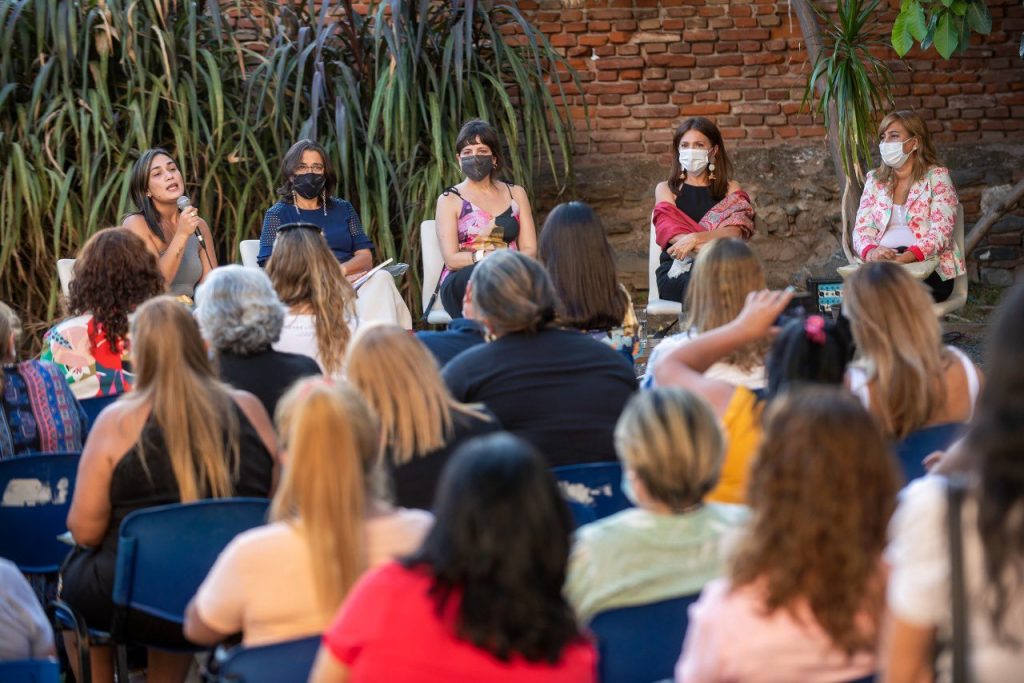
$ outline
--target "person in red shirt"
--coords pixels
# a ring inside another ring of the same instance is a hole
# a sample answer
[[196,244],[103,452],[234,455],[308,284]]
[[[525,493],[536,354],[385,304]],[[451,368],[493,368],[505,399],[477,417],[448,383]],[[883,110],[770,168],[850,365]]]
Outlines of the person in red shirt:
[[480,683],[596,683],[596,652],[580,631],[570,606],[562,595],[572,528],[570,515],[541,457],[524,441],[505,432],[473,440],[458,450],[444,471],[434,508],[436,523],[420,548],[410,556],[367,573],[359,580],[326,633],[310,679],[311,683],[448,683],[459,680]]

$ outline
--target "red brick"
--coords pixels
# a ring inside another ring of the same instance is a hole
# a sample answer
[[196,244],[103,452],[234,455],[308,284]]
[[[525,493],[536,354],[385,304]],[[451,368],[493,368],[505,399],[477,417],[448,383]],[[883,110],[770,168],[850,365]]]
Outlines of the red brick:
[[650,66],[667,67],[690,67],[696,65],[696,58],[690,55],[674,54],[661,54],[657,55],[652,55],[647,61]]
[[783,57],[781,53],[759,53],[757,54],[748,54],[743,56],[743,63],[748,65],[767,64],[774,64],[783,62]]
[[608,43],[608,36],[601,34],[594,34],[582,36],[578,39],[579,44],[583,46],[601,46]]
[[595,64],[598,70],[635,69],[643,68],[645,65],[643,59],[638,57],[613,57],[596,60]]
[[701,66],[707,66],[711,67],[720,66],[738,66],[744,64],[744,56],[737,54],[713,54],[696,58],[696,63]]
[[639,118],[656,118],[673,117],[679,114],[679,107],[669,104],[661,105],[649,105],[634,107],[632,111],[632,115]]
[[598,100],[599,104],[606,105],[618,105],[621,101],[621,95],[613,94],[603,94],[598,96]]
[[710,43],[695,43],[691,45],[691,50],[693,54],[712,54],[714,51],[714,45]]
[[730,112],[730,106],[725,103],[705,103],[703,104],[696,104],[683,107],[682,111],[683,115],[689,116],[694,115],[724,114]]
[[689,80],[677,81],[675,84],[675,90],[678,92],[690,92],[690,93],[708,90],[710,86],[709,82],[706,80],[695,80]]
[[747,134],[745,130],[741,128],[722,128],[720,131],[724,139],[742,139],[747,137]]
[[766,40],[770,39],[770,32],[765,30],[759,29],[747,30],[749,29],[731,29],[718,32],[718,39],[727,41],[750,40]]
[[640,131],[618,130],[612,131],[594,131],[591,136],[595,141],[602,142],[634,142],[642,140],[642,134]]
[[602,94],[600,93],[630,94],[638,92],[639,88],[638,84],[634,82],[614,82],[610,83],[597,83],[587,86],[587,91],[593,93]]
[[718,40],[719,38],[718,34],[714,31],[708,30],[685,30],[683,33],[683,40],[690,43],[701,42],[712,42]]
[[642,92],[669,92],[674,89],[674,85],[669,81],[655,81],[645,80],[640,84]]
[[550,39],[551,45],[555,47],[568,47],[576,45],[576,36],[562,33],[564,34],[553,35]]

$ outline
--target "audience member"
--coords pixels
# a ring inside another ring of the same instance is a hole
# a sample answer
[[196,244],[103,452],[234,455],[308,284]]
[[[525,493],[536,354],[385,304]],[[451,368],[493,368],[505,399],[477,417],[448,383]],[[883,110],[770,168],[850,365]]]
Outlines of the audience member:
[[664,299],[683,303],[690,276],[693,256],[710,241],[722,237],[739,237],[749,239],[754,230],[753,209],[749,197],[732,178],[732,170],[721,133],[714,123],[704,117],[692,117],[683,121],[674,133],[672,147],[675,152],[669,178],[656,186],[652,220],[658,246],[663,250],[656,273],[659,295]]
[[344,355],[352,332],[359,323],[356,313],[355,292],[339,269],[322,234],[313,225],[300,223],[283,226],[276,234],[276,244],[273,255],[267,263],[266,271],[280,299],[289,309],[285,317],[279,339],[272,346],[277,351],[302,354],[315,359],[328,376],[341,377],[344,371]]
[[482,405],[467,405],[452,399],[435,363],[424,347],[410,334],[397,326],[380,323],[366,326],[357,333],[347,353],[348,378],[359,390],[380,421],[384,462],[392,475],[395,501],[402,506],[429,509],[443,468],[456,448],[470,438],[502,429],[495,416]]
[[203,335],[217,356],[217,364],[221,379],[238,389],[252,393],[261,401],[268,415],[274,416],[279,398],[300,378],[321,374],[320,366],[307,355],[276,351],[271,345],[279,339],[287,310],[280,301],[267,275],[262,270],[229,265],[214,270],[197,292],[195,315]]
[[0,301],[0,361],[4,366],[0,382],[0,460],[32,453],[68,451],[80,452],[88,425],[87,416],[60,371],[53,363],[34,360],[17,362],[17,340],[21,325],[14,311]]
[[223,551],[186,611],[185,636],[197,644],[213,645],[241,631],[245,646],[261,645],[319,634],[326,628],[348,591],[366,568],[373,568],[417,548],[433,521],[428,512],[397,509],[384,502],[374,470],[378,459],[379,432],[374,418],[354,388],[317,378],[301,381],[283,398],[276,425],[284,443],[281,456],[284,467],[283,478],[271,504],[271,524],[239,534]]
[[925,288],[906,271],[892,263],[869,263],[858,269],[846,282],[844,289],[843,312],[849,319],[859,358],[848,370],[848,383],[851,390],[880,421],[889,437],[899,439],[921,428],[936,424],[968,421],[972,415],[982,380],[980,371],[962,351],[942,344],[940,325],[932,310],[931,301]]
[[[964,444],[965,466],[971,476],[959,514],[964,582],[959,592],[965,603],[967,680],[983,683],[1017,680],[1024,665],[1024,587],[1020,569],[1024,564],[1020,512],[1024,496],[1024,470],[1020,461],[1024,446],[1024,394],[1024,366],[1020,341],[1024,336],[1024,288],[1018,286],[1004,298],[990,330],[988,346],[988,379]],[[914,481],[904,492],[890,528],[890,544],[885,554],[891,568],[888,590],[888,627],[883,659],[887,682],[910,683],[931,678],[934,664],[935,680],[951,680],[953,584],[951,577],[949,488],[946,478],[931,476]]]
[[853,246],[857,256],[866,261],[887,261],[899,264],[915,264],[914,275],[928,286],[934,301],[945,301],[952,294],[955,278],[966,272],[963,256],[953,238],[957,212],[958,198],[948,170],[940,165],[926,122],[916,113],[904,110],[891,113],[881,120],[879,128],[880,166],[867,174],[853,230]]
[[715,416],[706,402],[686,390],[666,388],[640,393],[629,402],[615,429],[615,445],[624,470],[624,487],[637,506],[579,528],[570,558],[566,594],[583,623],[605,610],[699,593],[706,582],[722,575],[724,566],[721,548],[724,537],[746,519],[746,507],[702,503],[717,481],[723,454],[723,440]]
[[445,470],[435,508],[437,520],[420,549],[402,560],[369,573],[359,581],[327,632],[310,680],[316,683],[378,681],[417,683],[459,681],[595,682],[595,651],[580,632],[571,609],[562,594],[572,525],[570,515],[545,464],[525,442],[509,435],[499,434],[476,439],[460,449]]
[[[267,264],[274,251],[279,229],[294,222],[311,224],[321,231],[343,275],[354,282],[372,268],[374,245],[365,233],[358,214],[350,202],[331,195],[338,186],[338,180],[325,149],[313,140],[303,139],[295,143],[285,155],[282,164],[282,183],[277,192],[279,199],[265,214],[257,259],[260,266]],[[409,330],[412,324],[411,315],[394,283],[394,279],[385,269],[377,272],[360,286],[355,304],[360,320],[377,320],[396,323]]]
[[427,330],[416,332],[416,336],[433,356],[440,367],[446,366],[449,361],[468,348],[484,343],[484,330],[480,323],[473,319],[472,305],[468,298],[463,302],[463,317],[454,319],[448,324],[447,329],[440,331]]
[[556,299],[549,276],[539,262],[513,250],[500,250],[476,266],[469,287],[475,315],[496,341],[466,350],[446,365],[443,375],[455,399],[464,403],[483,403],[494,413],[505,429],[526,439],[540,451],[552,466],[614,459],[613,426],[636,386],[632,365],[611,348],[575,331],[559,329],[551,325],[556,315]]
[[4,662],[29,659],[42,659],[55,656],[53,631],[49,621],[31,586],[15,564],[0,557],[0,662]]
[[[714,240],[701,250],[695,259],[692,276],[686,295],[686,314],[681,333],[663,340],[655,347],[648,360],[644,385],[654,385],[655,368],[671,350],[697,336],[727,323],[738,316],[749,293],[767,287],[762,262],[746,243],[738,239],[723,238]],[[764,386],[764,363],[768,340],[758,340],[751,344],[736,350],[710,367],[705,376],[756,390]]]
[[896,469],[876,422],[856,400],[838,387],[804,387],[788,392],[774,401],[767,411],[765,436],[752,476],[750,499],[753,517],[735,552],[727,577],[710,582],[690,610],[688,631],[676,672],[677,680],[695,683],[706,681],[799,681],[809,683],[857,680],[874,672],[878,626],[883,613],[885,578],[881,555],[898,485]]
[[[718,485],[707,497],[707,501],[737,503],[745,503],[748,475],[761,438],[761,413],[763,405],[758,396],[745,387],[706,377],[702,373],[721,358],[772,333],[775,322],[791,299],[791,293],[761,291],[748,294],[746,303],[736,319],[705,333],[678,347],[665,357],[656,370],[658,385],[687,388],[706,399],[720,420],[726,437],[727,449]],[[792,383],[840,384],[844,367],[835,364],[850,354],[848,337],[838,326],[827,324],[821,316],[811,316],[807,319],[790,322],[772,353],[772,358],[785,359],[767,367],[772,395]]]
[[517,249],[529,256],[536,256],[536,232],[528,197],[523,188],[499,179],[506,163],[497,131],[490,124],[478,119],[473,119],[464,124],[457,137],[455,149],[464,179],[457,185],[447,188],[436,202],[436,230],[445,264],[438,286],[442,305],[453,319],[462,317],[462,306],[466,289],[475,265],[491,254],[504,249]]
[[[133,354],[138,380],[136,389],[102,411],[91,430],[80,461],[67,525],[77,545],[61,568],[61,597],[82,615],[90,628],[110,629],[112,616],[112,596],[120,522],[132,511],[159,505],[231,496],[268,497],[274,474],[275,437],[270,421],[259,401],[249,393],[228,390],[217,380],[197,325],[186,307],[167,295],[141,305],[133,322]],[[184,644],[179,624],[130,610],[126,629],[147,642],[166,643],[169,648]],[[191,656],[150,649],[149,670],[159,681],[184,679]],[[94,645],[90,649],[93,681],[112,681],[111,648]],[[69,652],[77,648],[74,633],[66,632],[65,638]]]
[[548,216],[541,231],[539,258],[548,271],[558,299],[556,322],[561,326],[579,330],[608,345],[632,362],[638,346],[638,323],[629,293],[618,281],[613,250],[607,240],[604,228],[595,212],[583,202],[570,202],[557,205]]
[[195,288],[217,264],[213,238],[206,221],[199,217],[197,207],[189,205],[184,211],[179,209],[178,202],[185,194],[185,184],[179,166],[165,149],[153,148],[143,152],[132,168],[129,189],[138,212],[128,214],[123,220],[122,226],[142,239],[147,249],[157,258],[168,292],[176,296],[193,297]]
[[74,279],[70,282],[67,308],[71,316],[53,327],[45,334],[42,360],[54,362],[61,370],[78,399],[121,394],[131,390],[134,379],[130,358],[129,317],[140,304],[165,291],[165,284],[156,259],[147,249],[143,241],[131,232],[120,228],[109,228],[97,232],[84,245],[74,266]]

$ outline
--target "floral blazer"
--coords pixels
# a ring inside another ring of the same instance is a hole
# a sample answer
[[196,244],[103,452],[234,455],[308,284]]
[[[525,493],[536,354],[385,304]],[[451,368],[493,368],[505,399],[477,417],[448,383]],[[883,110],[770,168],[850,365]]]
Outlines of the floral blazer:
[[[947,168],[935,166],[910,187],[906,203],[908,225],[918,240],[909,249],[919,262],[935,256],[939,259],[936,270],[942,280],[952,279],[966,272],[963,257],[953,238],[957,212],[958,198]],[[877,182],[873,171],[868,173],[856,218],[853,234],[853,248],[863,260],[870,251],[878,246],[890,220],[893,204],[890,188]]]

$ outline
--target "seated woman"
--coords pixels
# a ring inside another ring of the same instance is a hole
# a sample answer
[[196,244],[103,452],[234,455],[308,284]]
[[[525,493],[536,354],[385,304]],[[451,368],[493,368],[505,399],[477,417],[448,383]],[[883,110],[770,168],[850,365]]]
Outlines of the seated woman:
[[545,464],[525,442],[504,433],[476,439],[460,449],[444,471],[435,509],[437,520],[421,547],[409,556],[368,573],[356,585],[326,633],[310,679],[311,683],[398,681],[406,683],[438,683],[454,681],[557,683],[595,683],[596,653],[584,637],[562,593],[572,523],[568,511]]
[[723,440],[716,418],[706,402],[684,389],[658,389],[638,394],[631,400],[615,428],[615,445],[625,473],[626,492],[637,506],[579,528],[571,555],[565,593],[584,624],[596,614],[609,609],[664,600],[699,593],[704,584],[724,573],[722,542],[746,517],[746,509],[740,506],[702,503],[705,497],[716,485],[723,457]]
[[266,271],[280,299],[288,308],[278,340],[272,346],[277,351],[307,355],[316,360],[327,376],[342,377],[344,366],[344,355],[352,333],[359,323],[356,313],[356,293],[338,268],[324,237],[313,225],[300,223],[283,226],[278,232],[274,252],[267,264]]
[[941,331],[926,288],[903,269],[892,263],[869,263],[857,269],[844,285],[843,314],[849,318],[859,357],[848,371],[848,386],[879,420],[890,439],[900,439],[921,428],[937,424],[968,421],[972,415],[982,381],[981,372],[961,350],[942,344]]
[[261,401],[268,415],[274,416],[279,398],[298,380],[304,377],[322,374],[316,361],[306,355],[279,351],[271,347],[279,339],[286,314],[286,309],[275,292],[268,276],[261,270],[228,264],[213,271],[197,292],[195,315],[204,337],[217,357],[217,365],[221,379],[235,388],[252,393]]
[[676,130],[673,139],[673,149],[677,151],[669,178],[656,186],[652,220],[658,246],[663,249],[656,275],[660,298],[683,303],[690,276],[693,256],[708,242],[721,237],[739,237],[749,239],[754,230],[753,209],[749,197],[731,177],[732,171],[721,133],[714,123],[703,117],[692,117],[683,121]]
[[68,312],[73,316],[60,322],[45,334],[41,359],[52,362],[58,366],[78,399],[115,395],[130,391],[135,380],[130,358],[129,317],[141,303],[165,291],[165,284],[155,256],[148,251],[143,241],[131,232],[120,228],[109,228],[97,232],[82,247],[74,267],[74,278],[69,285]]
[[0,662],[6,662],[31,659],[40,660],[56,656],[54,637],[51,624],[31,585],[15,564],[0,557],[0,636]]
[[[686,296],[686,317],[681,333],[663,340],[654,348],[647,363],[643,386],[653,386],[656,369],[662,360],[672,350],[699,335],[723,325],[737,317],[749,293],[766,288],[764,268],[759,258],[747,244],[740,239],[724,238],[714,240],[701,250],[696,258]],[[734,351],[707,369],[705,376],[756,390],[764,387],[764,359],[768,346],[768,341],[762,339]]]
[[536,232],[528,198],[522,187],[499,180],[505,162],[498,133],[489,123],[474,118],[464,124],[457,137],[455,149],[464,179],[459,184],[449,188],[438,198],[436,210],[436,229],[445,265],[438,284],[441,304],[453,319],[462,317],[462,305],[466,289],[475,265],[489,255],[503,249],[517,249],[529,256],[536,256]]
[[581,202],[571,202],[557,205],[548,216],[542,229],[538,257],[548,270],[558,298],[556,322],[561,326],[582,331],[610,346],[632,362],[638,345],[638,323],[629,294],[617,279],[614,255],[599,218],[589,206]]
[[878,169],[868,173],[858,209],[852,238],[854,250],[861,259],[871,262],[883,261],[905,264],[921,262],[934,258],[936,266],[924,279],[935,302],[945,301],[952,294],[955,278],[966,273],[963,256],[953,238],[957,210],[958,198],[948,170],[940,165],[925,120],[911,111],[897,111],[886,116],[879,125],[881,163]]
[[350,346],[347,357],[348,377],[380,419],[383,442],[383,459],[392,474],[396,502],[401,506],[430,509],[440,474],[455,449],[468,439],[502,429],[497,420],[484,406],[463,404],[452,398],[431,355],[417,339],[397,326],[382,324],[371,324],[360,330]]
[[[101,411],[90,433],[80,461],[67,522],[76,545],[62,566],[60,597],[82,615],[89,627],[109,630],[112,618],[112,597],[120,522],[131,512],[153,506],[232,496],[269,497],[274,479],[276,435],[260,402],[249,393],[226,389],[217,379],[198,328],[187,308],[175,299],[164,295],[141,305],[132,324],[133,354],[138,380],[135,390]],[[144,642],[161,643],[170,648],[185,645],[179,624],[129,610],[127,630]],[[149,653],[150,676],[155,680],[183,680],[192,657],[152,648]],[[93,681],[110,681],[113,677],[110,647],[90,647]],[[65,633],[69,652],[77,647],[74,632]]]
[[[274,251],[279,229],[289,223],[307,223],[317,227],[322,233],[337,263],[341,264],[340,273],[353,282],[372,268],[374,246],[364,231],[359,215],[348,201],[330,195],[337,187],[337,179],[326,150],[320,145],[307,138],[295,143],[285,155],[282,164],[282,183],[277,192],[280,199],[265,214],[257,259],[260,266],[267,264]],[[394,282],[394,278],[385,270],[380,270],[360,286],[355,304],[360,319],[392,322],[410,330],[412,324],[411,315]]]
[[[721,422],[728,444],[718,485],[707,497],[707,501],[734,503],[747,502],[747,483],[751,466],[761,439],[761,415],[763,403],[756,394],[743,386],[708,377],[703,374],[714,363],[736,350],[766,337],[775,331],[774,324],[792,298],[792,293],[762,291],[748,294],[746,303],[736,319],[701,335],[671,351],[657,367],[656,376],[659,386],[677,386],[691,390],[707,400]],[[804,319],[792,320],[779,334],[767,364],[769,397],[791,384],[808,383],[841,384],[852,351],[849,337],[841,326],[814,315]]]
[[765,436],[752,478],[750,499],[753,517],[734,551],[727,577],[710,582],[690,610],[688,629],[675,679],[689,683],[720,681],[795,681],[821,683],[858,680],[875,672],[875,654],[884,604],[885,572],[881,554],[898,487],[895,466],[876,422],[848,393],[837,387],[797,387],[774,401],[767,411]]
[[211,646],[241,631],[245,645],[252,646],[317,635],[325,630],[348,591],[367,567],[371,569],[417,548],[434,520],[426,511],[397,509],[384,501],[376,471],[380,436],[375,418],[353,387],[316,378],[301,381],[282,399],[276,425],[284,443],[281,455],[284,473],[270,510],[271,524],[239,534],[223,551],[187,609],[184,631],[190,642]]
[[631,363],[608,346],[576,331],[553,327],[557,303],[551,280],[541,264],[519,252],[505,249],[490,256],[476,267],[468,289],[476,318],[496,341],[468,349],[447,364],[442,374],[455,400],[465,403],[483,403],[494,414],[505,429],[529,441],[554,466],[615,459],[612,429],[637,385]]
[[81,451],[88,424],[87,416],[65,380],[61,371],[52,363],[34,360],[17,362],[17,345],[20,322],[13,310],[0,301],[0,360],[3,364],[3,371],[0,377],[0,460],[35,453],[68,451],[77,452]]
[[[1021,509],[1024,504],[1024,430],[1024,403],[1021,399],[1024,371],[1021,341],[1024,336],[1024,287],[1019,285],[1005,296],[989,330],[986,367],[989,376],[963,447],[968,484],[962,498],[959,517],[962,540],[963,583],[960,592],[966,604],[966,651],[970,671],[965,680],[988,683],[1016,680],[1020,677],[1024,636],[1024,587],[1019,569],[1024,565],[1024,549],[1021,545]],[[890,567],[886,637],[881,655],[887,682],[910,683],[929,679],[952,680],[953,620],[949,513],[950,493],[946,478],[930,476],[914,481],[904,490],[890,528],[890,543],[885,555]]]
[[209,226],[198,214],[198,209],[191,205],[180,211],[177,201],[185,195],[185,184],[179,166],[165,149],[153,148],[142,153],[132,168],[129,189],[138,212],[127,214],[121,225],[143,240],[148,250],[158,258],[159,266],[169,293],[176,296],[193,298],[195,288],[217,264],[214,244]]

